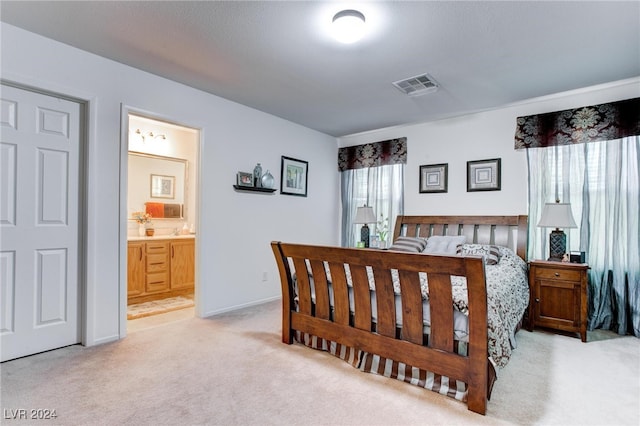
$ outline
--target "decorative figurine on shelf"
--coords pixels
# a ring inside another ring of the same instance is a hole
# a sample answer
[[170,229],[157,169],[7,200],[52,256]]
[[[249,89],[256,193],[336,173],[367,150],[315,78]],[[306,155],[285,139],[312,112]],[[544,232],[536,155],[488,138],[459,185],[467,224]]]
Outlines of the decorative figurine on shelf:
[[261,179],[262,187],[267,188],[273,188],[274,184],[274,178],[268,169],[267,172],[263,175]]
[[258,162],[253,171],[254,181],[254,186],[257,187],[262,187],[262,168],[260,164]]

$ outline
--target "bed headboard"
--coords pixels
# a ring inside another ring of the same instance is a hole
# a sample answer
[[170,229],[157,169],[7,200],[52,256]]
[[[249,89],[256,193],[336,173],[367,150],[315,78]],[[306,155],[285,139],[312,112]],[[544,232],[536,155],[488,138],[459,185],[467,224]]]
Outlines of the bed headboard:
[[406,236],[427,238],[434,235],[465,235],[467,243],[488,244],[494,244],[508,247],[515,251],[522,259],[527,260],[527,224],[528,216],[524,215],[510,216],[403,216],[397,216],[393,237],[393,241],[399,236]]

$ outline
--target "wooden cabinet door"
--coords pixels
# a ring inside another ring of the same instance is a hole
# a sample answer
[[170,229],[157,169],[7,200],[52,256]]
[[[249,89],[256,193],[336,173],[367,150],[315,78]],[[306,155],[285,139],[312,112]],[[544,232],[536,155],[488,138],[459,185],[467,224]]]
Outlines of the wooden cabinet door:
[[194,288],[195,276],[195,244],[194,240],[183,240],[179,241],[173,241],[171,244],[171,258],[170,262],[171,266],[171,289],[183,289]]
[[143,294],[145,289],[145,243],[138,243],[128,242],[127,259],[127,283],[128,291],[127,293],[128,297],[137,296]]
[[580,323],[580,283],[568,281],[536,280],[536,294],[535,323],[537,325],[570,331],[579,327]]

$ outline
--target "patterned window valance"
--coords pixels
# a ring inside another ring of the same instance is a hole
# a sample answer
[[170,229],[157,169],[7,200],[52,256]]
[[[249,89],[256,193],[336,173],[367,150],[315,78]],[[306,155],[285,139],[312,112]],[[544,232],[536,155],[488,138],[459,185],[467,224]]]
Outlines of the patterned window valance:
[[610,140],[636,135],[640,135],[640,98],[633,98],[627,100],[537,115],[518,117],[515,138],[515,149],[544,147]]
[[380,142],[340,148],[338,154],[338,167],[341,172],[346,170],[366,168],[386,165],[401,164],[406,164],[407,160],[407,156],[406,137],[404,137]]

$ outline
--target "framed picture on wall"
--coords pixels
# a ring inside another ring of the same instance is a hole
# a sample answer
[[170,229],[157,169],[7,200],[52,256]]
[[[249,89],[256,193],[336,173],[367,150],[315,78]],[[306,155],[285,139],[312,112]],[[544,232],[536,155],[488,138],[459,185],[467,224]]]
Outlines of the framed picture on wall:
[[280,182],[281,186],[280,191],[281,194],[300,196],[307,197],[308,169],[308,162],[284,156],[281,156],[281,178]]
[[501,189],[501,158],[496,159],[492,159],[473,161],[467,161],[467,192],[482,191],[493,191]]
[[439,193],[448,192],[448,163],[443,164],[423,165],[419,167],[419,193]]
[[242,172],[238,172],[237,175],[237,184],[238,186],[247,187],[252,187],[254,186],[253,175],[252,173]]
[[151,174],[151,181],[150,196],[153,198],[164,198],[171,199],[175,198],[175,176],[168,176]]

